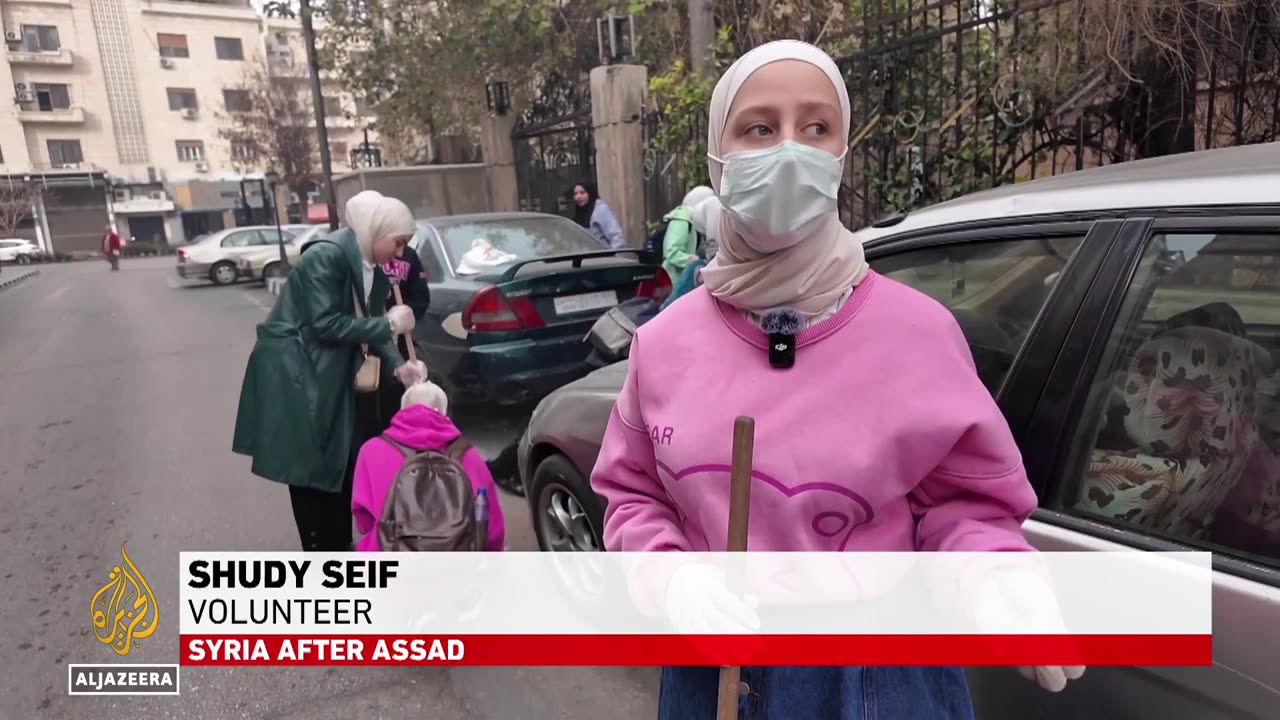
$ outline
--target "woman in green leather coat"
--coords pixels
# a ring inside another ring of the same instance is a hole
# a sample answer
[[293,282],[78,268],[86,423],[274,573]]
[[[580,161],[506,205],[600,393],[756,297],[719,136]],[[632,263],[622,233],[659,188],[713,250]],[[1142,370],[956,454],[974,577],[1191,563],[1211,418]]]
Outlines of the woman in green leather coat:
[[347,227],[305,246],[268,318],[257,327],[257,339],[243,379],[232,450],[253,458],[252,473],[289,486],[294,515],[304,551],[347,551],[351,543],[351,487],[354,458],[374,423],[358,421],[377,412],[359,412],[355,380],[366,347],[407,387],[425,378],[426,368],[421,362],[405,363],[394,343],[394,336],[412,331],[415,317],[407,306],[394,307],[384,312],[389,284],[379,265],[391,259],[416,231],[413,215],[402,202],[368,190],[353,197],[346,205]]

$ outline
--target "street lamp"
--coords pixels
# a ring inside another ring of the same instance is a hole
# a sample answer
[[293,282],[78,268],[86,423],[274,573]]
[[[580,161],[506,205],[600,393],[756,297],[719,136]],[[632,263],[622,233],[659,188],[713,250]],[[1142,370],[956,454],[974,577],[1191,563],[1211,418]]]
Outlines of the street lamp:
[[287,271],[289,267],[283,234],[276,205],[276,188],[280,178],[279,173],[273,168],[269,168],[266,172],[264,176],[270,188],[271,202],[271,212],[274,219],[277,235],[281,266]]

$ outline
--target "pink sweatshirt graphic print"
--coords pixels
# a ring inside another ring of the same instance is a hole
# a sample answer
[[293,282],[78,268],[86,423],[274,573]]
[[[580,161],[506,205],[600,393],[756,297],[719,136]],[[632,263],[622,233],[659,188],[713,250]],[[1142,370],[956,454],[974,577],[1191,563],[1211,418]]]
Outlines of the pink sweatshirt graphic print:
[[788,370],[770,367],[765,334],[730,307],[716,301],[704,287],[687,294],[639,329],[631,348],[628,375],[609,422],[590,484],[607,500],[604,533],[606,549],[617,551],[721,551],[725,549],[733,420],[741,414],[754,417],[756,428],[748,548],[757,551],[1031,551],[1019,527],[1037,504],[1012,435],[993,398],[977,376],[969,348],[951,312],[927,296],[881,275],[869,273],[835,315],[800,332],[794,366]]

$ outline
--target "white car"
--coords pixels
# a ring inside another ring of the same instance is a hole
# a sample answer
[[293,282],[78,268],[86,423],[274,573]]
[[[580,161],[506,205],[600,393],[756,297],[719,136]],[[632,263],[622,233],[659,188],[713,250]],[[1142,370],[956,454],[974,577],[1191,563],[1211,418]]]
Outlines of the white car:
[[0,239],[0,262],[13,262],[24,263],[29,262],[31,256],[40,253],[39,247],[27,240],[16,238]]
[[248,226],[221,230],[199,238],[177,250],[177,275],[186,280],[210,281],[217,285],[228,285],[240,278],[238,262],[241,257],[255,254],[264,249],[277,249],[280,237],[287,245],[295,235],[294,231],[273,226]]

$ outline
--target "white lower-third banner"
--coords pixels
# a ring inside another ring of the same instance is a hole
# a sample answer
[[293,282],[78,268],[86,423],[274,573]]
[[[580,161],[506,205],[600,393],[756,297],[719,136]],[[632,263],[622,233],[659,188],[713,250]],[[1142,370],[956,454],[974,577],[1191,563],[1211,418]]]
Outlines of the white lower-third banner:
[[[189,665],[356,665],[433,664],[480,665],[1201,665],[1212,662],[1212,571],[1209,553],[1080,552],[1040,553],[229,553],[183,552],[181,556],[181,663]],[[1123,602],[1134,597],[1159,598],[1159,602]]]

